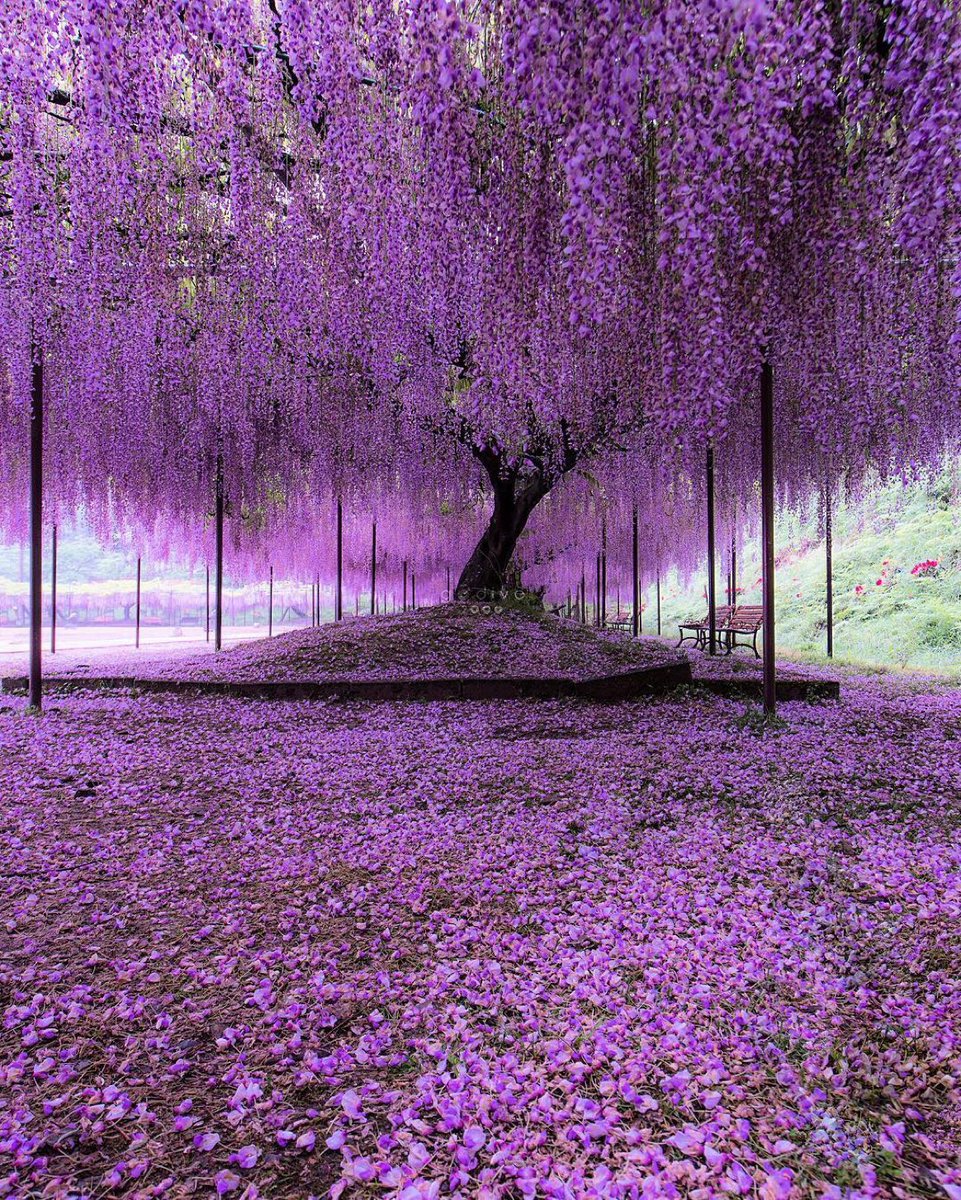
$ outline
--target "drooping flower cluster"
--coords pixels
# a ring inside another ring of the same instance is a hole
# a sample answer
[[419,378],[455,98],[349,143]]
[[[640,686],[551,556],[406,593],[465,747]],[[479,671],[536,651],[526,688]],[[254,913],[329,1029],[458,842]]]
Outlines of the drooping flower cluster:
[[[30,353],[43,351],[48,375],[48,501],[56,512],[83,504],[106,530],[132,518],[150,539],[157,523],[199,548],[219,479],[242,537],[259,548],[292,510],[320,523],[332,492],[429,515],[438,497],[477,498],[479,451],[528,470],[586,469],[605,494],[638,503],[664,546],[684,541],[670,497],[700,479],[706,442],[715,441],[729,508],[747,512],[757,472],[757,365],[765,352],[776,367],[782,488],[790,498],[876,465],[886,470],[931,462],[956,435],[961,161],[961,40],[957,7],[934,0],[844,0],[612,3],[524,0],[356,5],[340,0],[8,0],[0,14],[0,411],[4,523],[21,527]],[[575,528],[596,505],[596,488],[575,489]]]

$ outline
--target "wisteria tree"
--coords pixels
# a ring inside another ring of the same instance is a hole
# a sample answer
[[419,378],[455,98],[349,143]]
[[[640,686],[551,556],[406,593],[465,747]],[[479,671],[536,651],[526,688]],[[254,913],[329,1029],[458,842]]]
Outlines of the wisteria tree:
[[561,480],[587,467],[613,493],[631,486],[643,460],[673,475],[696,476],[708,443],[729,457],[731,486],[747,492],[753,479],[757,365],[765,355],[775,367],[781,428],[795,447],[782,464],[783,481],[797,492],[822,480],[826,462],[843,458],[849,469],[934,456],[956,428],[959,266],[959,19],[955,6],[934,0],[619,4],[455,3],[232,2],[11,0],[0,15],[0,161],[5,453],[11,490],[21,487],[22,425],[32,348],[45,356],[63,502],[202,516],[221,485],[237,513],[262,514],[282,499],[395,486],[429,494],[453,474],[492,496],[491,518],[460,578],[461,591],[501,585],[529,516]]

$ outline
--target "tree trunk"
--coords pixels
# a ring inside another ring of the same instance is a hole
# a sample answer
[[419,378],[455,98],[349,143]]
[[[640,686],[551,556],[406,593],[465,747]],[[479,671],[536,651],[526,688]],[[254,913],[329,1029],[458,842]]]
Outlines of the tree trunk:
[[491,598],[483,594],[498,592],[504,588],[518,540],[525,528],[532,512],[550,489],[549,485],[538,475],[519,484],[516,478],[500,481],[494,492],[494,507],[488,524],[463,570],[455,590],[455,599]]

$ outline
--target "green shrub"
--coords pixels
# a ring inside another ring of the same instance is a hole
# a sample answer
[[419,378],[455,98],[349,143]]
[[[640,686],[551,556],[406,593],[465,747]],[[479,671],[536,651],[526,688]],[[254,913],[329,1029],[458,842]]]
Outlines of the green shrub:
[[961,648],[961,623],[957,616],[936,602],[929,602],[924,615],[919,625],[919,639],[924,645],[939,648]]

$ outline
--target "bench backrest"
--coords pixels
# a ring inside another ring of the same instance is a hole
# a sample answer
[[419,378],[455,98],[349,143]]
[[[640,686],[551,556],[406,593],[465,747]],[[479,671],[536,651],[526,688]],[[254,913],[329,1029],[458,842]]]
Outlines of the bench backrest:
[[739,605],[735,610],[730,622],[728,623],[751,627],[760,626],[763,622],[763,605]]

